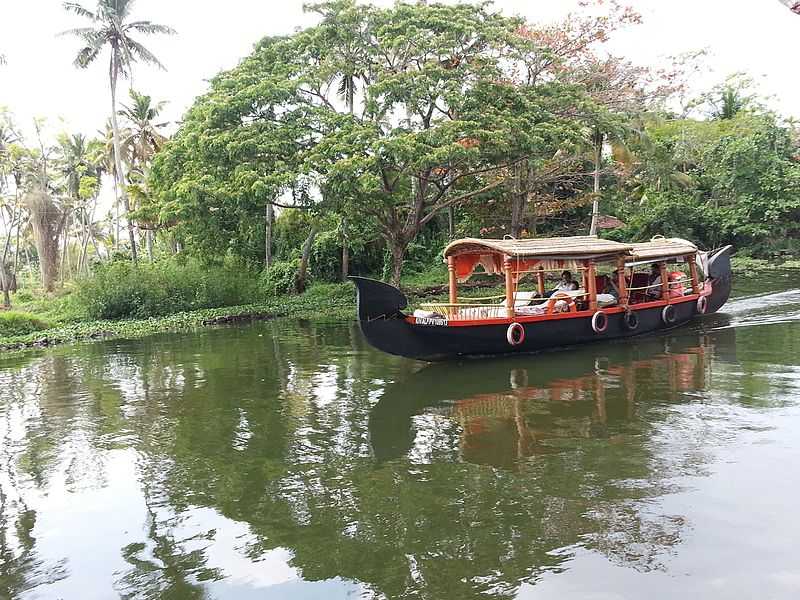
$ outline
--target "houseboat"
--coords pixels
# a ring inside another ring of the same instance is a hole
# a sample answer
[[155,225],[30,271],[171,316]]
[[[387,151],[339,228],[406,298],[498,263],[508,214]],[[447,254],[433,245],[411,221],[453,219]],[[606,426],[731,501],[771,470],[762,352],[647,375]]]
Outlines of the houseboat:
[[[462,239],[451,242],[443,251],[449,274],[449,297],[447,303],[424,303],[409,313],[407,298],[400,290],[383,282],[359,277],[351,277],[358,290],[358,315],[360,328],[371,345],[390,354],[429,361],[535,352],[556,347],[565,347],[593,341],[636,336],[678,327],[701,315],[716,312],[727,301],[731,287],[730,245],[712,252],[702,252],[692,243],[684,239],[656,237],[645,243],[622,243],[590,236],[526,239]],[[496,297],[460,298],[459,284],[467,281],[476,271],[503,277],[505,294]],[[553,285],[552,278],[560,275],[560,281]]]

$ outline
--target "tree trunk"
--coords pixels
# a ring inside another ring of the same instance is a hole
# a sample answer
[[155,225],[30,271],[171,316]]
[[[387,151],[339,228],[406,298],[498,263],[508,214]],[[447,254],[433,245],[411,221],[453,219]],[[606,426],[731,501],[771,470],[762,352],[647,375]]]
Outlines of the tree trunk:
[[115,208],[115,224],[114,245],[113,247],[115,252],[119,252],[120,222],[119,197],[119,188],[116,176],[116,173],[113,178],[114,194],[115,200],[114,204]]
[[118,193],[122,200],[126,216],[127,225],[131,247],[131,256],[134,263],[138,261],[137,248],[133,223],[130,217],[130,203],[125,188],[122,168],[118,121],[117,119],[116,98],[116,88],[118,72],[118,68],[116,54],[116,50],[112,47],[110,67],[110,79],[111,93],[112,113],[111,117],[112,121],[114,156]]
[[0,288],[3,292],[3,307],[10,308],[11,304],[9,292],[11,285],[11,277],[14,273],[6,268],[6,261],[10,248],[11,239],[15,221],[17,217],[16,203],[8,225],[6,239],[4,245],[2,254],[0,254]]
[[273,234],[273,222],[274,208],[271,202],[267,202],[265,210],[265,267],[268,268],[272,266],[273,258],[272,254]]
[[448,229],[449,239],[452,240],[455,238],[455,206],[448,206]]
[[63,232],[63,240],[61,257],[60,274],[61,283],[64,283],[67,271],[64,264],[68,264],[69,242],[70,214],[66,218],[66,223]]
[[296,293],[301,293],[305,291],[307,282],[306,281],[308,265],[313,242],[317,232],[317,226],[315,223],[311,228],[310,232],[303,245],[301,260],[298,270],[297,276],[295,280],[295,289]]
[[597,226],[599,215],[600,185],[600,164],[602,156],[603,133],[596,129],[593,136],[594,146],[594,159],[595,165],[594,174],[594,185],[593,190],[594,194],[594,198],[592,206],[592,216],[590,230],[590,235],[597,235]]
[[151,263],[154,262],[154,250],[153,237],[154,233],[150,230],[146,230],[145,235],[146,242],[148,255],[148,258]]
[[342,281],[346,281],[349,274],[349,257],[348,234],[348,223],[346,217],[342,219]]
[[59,238],[66,219],[62,213],[54,204],[46,192],[42,190],[35,190],[28,195],[27,204],[31,213],[31,223],[34,234],[34,239],[39,258],[42,282],[43,287],[49,292],[53,291],[56,282],[58,278],[59,254]]
[[515,165],[514,189],[511,195],[511,214],[510,233],[514,238],[518,238],[522,235],[524,213],[527,201],[527,195],[529,187],[528,182],[529,177],[527,161],[523,161]]
[[401,280],[402,270],[407,243],[399,239],[394,238],[390,240],[390,250],[392,257],[392,261],[391,284],[399,288]]

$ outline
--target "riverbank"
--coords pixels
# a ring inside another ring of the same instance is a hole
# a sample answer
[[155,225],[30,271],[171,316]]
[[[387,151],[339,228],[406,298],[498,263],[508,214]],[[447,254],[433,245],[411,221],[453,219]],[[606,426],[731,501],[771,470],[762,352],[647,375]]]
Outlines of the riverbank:
[[[354,320],[356,316],[356,301],[355,288],[349,283],[312,285],[304,294],[279,296],[261,302],[243,305],[180,312],[166,316],[141,319],[103,320],[75,320],[58,323],[53,326],[21,335],[0,335],[0,351],[5,352],[47,347],[64,343],[94,339],[135,338],[165,331],[181,331],[206,326],[242,323],[279,318],[313,319],[317,321],[341,322]],[[415,302],[423,298],[431,300],[445,300],[447,293],[438,286],[415,286],[407,290],[410,302]],[[38,304],[41,314],[52,314],[53,309],[44,304]],[[28,315],[35,319],[37,313],[17,313]]]
[[[166,316],[137,319],[107,320],[88,320],[76,315],[70,316],[63,298],[32,302],[22,305],[17,313],[52,326],[44,326],[35,331],[18,335],[4,334],[0,327],[0,351],[5,352],[44,347],[83,340],[121,338],[135,338],[165,331],[181,331],[200,327],[233,323],[240,323],[284,317],[322,321],[348,321],[356,318],[355,289],[347,283],[313,285],[304,294],[278,296],[256,303],[177,312]],[[412,304],[423,298],[430,300],[446,300],[446,288],[442,285],[428,285],[434,281],[440,281],[441,277],[433,278],[423,274],[414,276],[404,288]],[[782,270],[800,271],[800,260],[790,260],[778,265],[765,260],[734,256],[732,263],[734,272],[743,274]],[[486,295],[479,284],[475,293]]]
[[260,303],[180,312],[168,316],[140,319],[79,321],[62,323],[50,328],[21,335],[0,337],[0,351],[9,351],[51,346],[67,342],[106,338],[135,338],[163,331],[179,331],[205,326],[263,320],[281,317],[312,318],[319,320],[343,321],[355,318],[355,291],[350,284],[320,284],[312,287],[302,295],[275,297]]

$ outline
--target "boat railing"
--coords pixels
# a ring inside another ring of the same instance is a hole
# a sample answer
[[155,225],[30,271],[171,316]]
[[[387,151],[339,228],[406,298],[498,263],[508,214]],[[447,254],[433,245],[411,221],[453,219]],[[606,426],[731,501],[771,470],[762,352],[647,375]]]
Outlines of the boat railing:
[[[464,298],[468,302],[448,303],[423,303],[419,305],[421,310],[440,315],[451,321],[474,320],[504,318],[508,316],[504,295],[476,298]],[[537,303],[514,307],[518,314],[532,315],[537,313],[528,310],[518,310],[536,307],[541,307],[541,314],[545,314],[549,305],[562,303],[556,307],[555,312],[568,311],[574,311],[563,298],[559,296],[555,298],[534,298],[529,301]],[[563,293],[571,297],[574,302],[587,300],[589,294],[583,290]]]
[[[506,316],[506,308],[504,304],[481,302],[475,303],[458,303],[454,304],[446,303],[421,303],[420,306],[422,310],[441,315],[451,321],[464,320],[475,320],[495,318],[502,318]],[[469,299],[478,301],[504,299],[505,295],[500,297],[480,298]]]

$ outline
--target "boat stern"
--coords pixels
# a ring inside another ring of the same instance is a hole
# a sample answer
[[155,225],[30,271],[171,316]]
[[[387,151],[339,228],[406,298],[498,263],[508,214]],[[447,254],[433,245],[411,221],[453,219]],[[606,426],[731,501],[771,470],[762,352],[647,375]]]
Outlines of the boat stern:
[[711,254],[708,260],[708,273],[712,286],[712,292],[709,298],[708,308],[707,312],[712,313],[717,312],[728,300],[731,290],[732,281],[731,254],[734,247],[727,245]]

